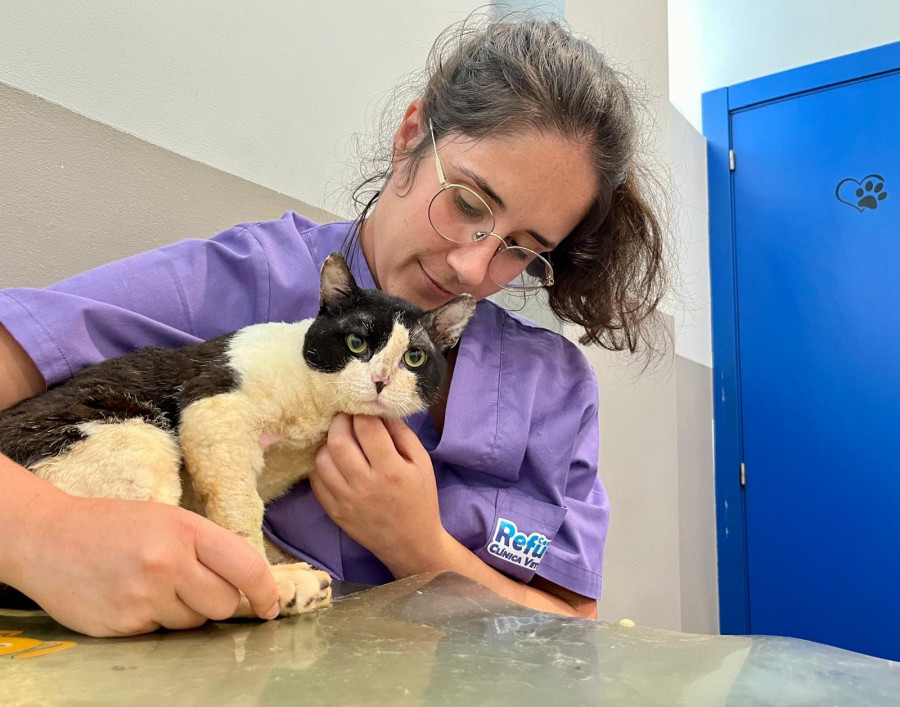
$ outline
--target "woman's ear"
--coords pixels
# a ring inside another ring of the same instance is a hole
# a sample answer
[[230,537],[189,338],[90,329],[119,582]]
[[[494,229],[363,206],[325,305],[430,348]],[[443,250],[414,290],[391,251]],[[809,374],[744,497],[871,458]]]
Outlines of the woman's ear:
[[416,99],[407,107],[403,119],[394,133],[393,146],[394,147],[392,161],[395,172],[398,166],[398,160],[403,160],[408,152],[415,147],[425,136],[425,130],[423,106],[424,106],[422,99]]

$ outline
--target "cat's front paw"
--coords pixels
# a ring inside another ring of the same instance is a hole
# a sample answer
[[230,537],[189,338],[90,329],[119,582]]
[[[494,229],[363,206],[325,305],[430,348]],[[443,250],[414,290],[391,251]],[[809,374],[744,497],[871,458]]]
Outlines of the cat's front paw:
[[329,606],[331,602],[331,577],[325,572],[314,569],[306,563],[293,563],[295,564],[276,565],[271,568],[277,583],[279,594],[279,602],[281,607],[280,616],[289,616],[305,613]]
[[[291,616],[327,607],[331,604],[331,577],[325,572],[315,569],[306,562],[297,562],[270,566],[278,588],[280,609],[279,616]],[[231,618],[257,618],[246,597],[242,593],[239,605]]]

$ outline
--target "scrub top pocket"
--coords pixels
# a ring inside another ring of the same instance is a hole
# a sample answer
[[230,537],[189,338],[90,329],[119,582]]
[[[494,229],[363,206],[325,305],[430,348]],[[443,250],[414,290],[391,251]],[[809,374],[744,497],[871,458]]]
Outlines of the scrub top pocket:
[[499,490],[493,523],[489,528],[486,542],[476,553],[482,560],[499,571],[523,582],[530,582],[563,522],[567,508],[541,501],[512,490]]

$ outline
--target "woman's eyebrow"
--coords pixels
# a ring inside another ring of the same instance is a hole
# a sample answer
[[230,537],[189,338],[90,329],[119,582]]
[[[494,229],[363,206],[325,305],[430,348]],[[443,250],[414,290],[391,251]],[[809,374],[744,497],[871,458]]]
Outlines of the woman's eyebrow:
[[532,230],[525,231],[536,241],[543,247],[549,251],[554,249],[557,244],[551,241],[543,236],[537,232]]
[[476,174],[466,167],[459,167],[459,171],[466,175],[470,179],[485,193],[494,201],[501,210],[505,210],[506,206],[502,199],[496,193],[487,183],[483,178]]
[[[471,180],[481,190],[493,200],[501,210],[505,210],[506,206],[501,198],[488,184],[484,179],[466,167],[458,166],[459,171]],[[535,239],[540,245],[548,250],[553,250],[557,244],[533,230],[525,231]]]

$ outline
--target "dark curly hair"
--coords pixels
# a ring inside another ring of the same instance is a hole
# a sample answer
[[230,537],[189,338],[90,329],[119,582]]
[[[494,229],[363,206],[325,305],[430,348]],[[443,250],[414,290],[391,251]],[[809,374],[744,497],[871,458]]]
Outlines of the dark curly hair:
[[[548,303],[557,318],[583,327],[582,344],[597,344],[610,350],[635,352],[645,341],[651,345],[657,322],[653,315],[668,285],[663,228],[653,196],[654,178],[636,160],[639,132],[635,102],[627,86],[627,78],[614,69],[593,45],[575,36],[557,21],[532,19],[480,23],[469,19],[444,31],[432,47],[426,67],[424,87],[416,95],[422,99],[425,119],[431,119],[436,138],[456,132],[472,138],[515,134],[530,130],[552,132],[588,145],[600,186],[588,214],[549,256],[554,269],[555,283],[547,289]],[[356,223],[361,224],[378,195],[369,193],[373,187],[379,190],[387,178],[411,179],[423,157],[430,154],[431,140],[421,140],[406,152],[404,174],[392,174],[389,155],[355,188],[354,199],[363,209]]]

